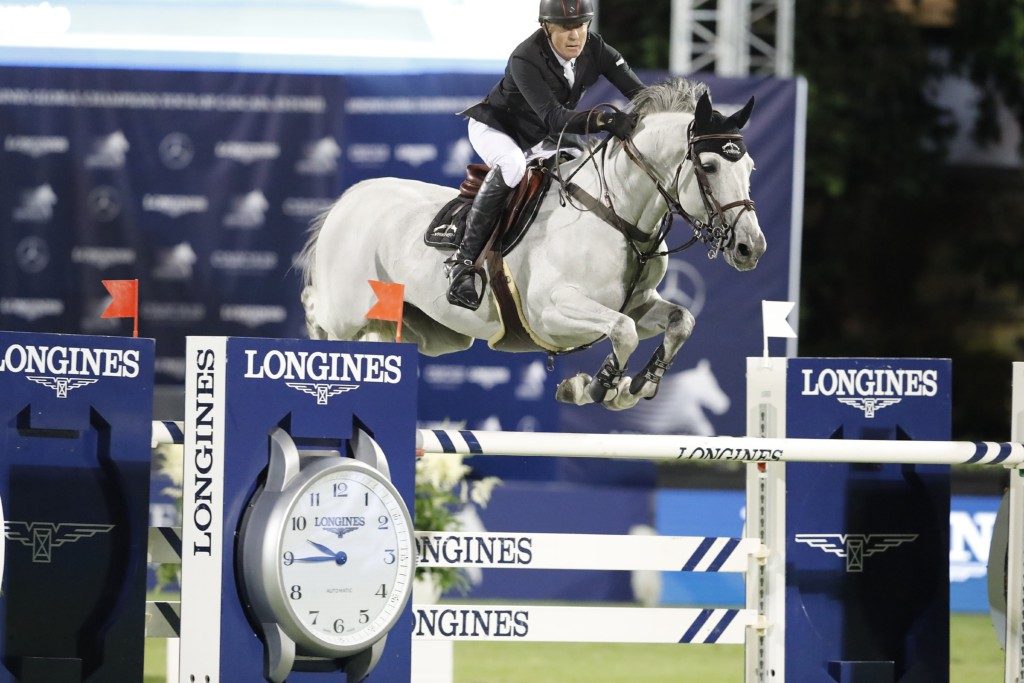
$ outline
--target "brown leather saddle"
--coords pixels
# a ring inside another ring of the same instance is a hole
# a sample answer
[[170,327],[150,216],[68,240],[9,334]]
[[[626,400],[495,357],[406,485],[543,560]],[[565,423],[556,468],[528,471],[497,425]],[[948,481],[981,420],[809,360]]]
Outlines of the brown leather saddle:
[[[528,167],[527,172],[514,191],[510,194],[491,239],[483,253],[495,249],[503,256],[508,254],[521,240],[534,220],[541,201],[551,181],[549,163],[534,163]],[[458,196],[444,205],[431,222],[424,236],[425,244],[443,250],[455,250],[461,241],[470,207],[491,167],[483,164],[468,164],[466,178],[460,183]]]
[[[505,272],[503,258],[520,243],[536,217],[542,201],[552,181],[552,170],[556,162],[553,158],[531,163],[524,177],[510,196],[493,232],[477,263],[477,267],[484,269],[498,305],[504,327],[502,341],[493,343],[506,350],[538,350],[537,346],[524,326],[516,303],[518,296],[514,292],[514,285]],[[424,236],[425,243],[442,250],[455,250],[461,241],[470,207],[490,167],[483,164],[468,164],[466,177],[459,186],[459,195],[444,206],[433,219]]]

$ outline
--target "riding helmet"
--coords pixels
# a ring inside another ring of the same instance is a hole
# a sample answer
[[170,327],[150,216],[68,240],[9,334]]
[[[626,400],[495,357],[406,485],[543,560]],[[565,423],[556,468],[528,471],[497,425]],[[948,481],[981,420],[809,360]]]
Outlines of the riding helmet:
[[539,21],[543,23],[549,23],[561,25],[590,21],[595,16],[593,0],[540,0],[539,13]]

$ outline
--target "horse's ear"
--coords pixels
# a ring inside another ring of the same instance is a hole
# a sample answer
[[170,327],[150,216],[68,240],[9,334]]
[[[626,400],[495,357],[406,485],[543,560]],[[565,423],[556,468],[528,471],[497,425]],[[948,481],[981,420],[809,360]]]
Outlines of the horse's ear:
[[698,100],[695,110],[695,120],[699,123],[705,124],[710,123],[713,110],[709,91],[705,90],[704,92]]
[[748,121],[753,109],[755,101],[755,99],[752,95],[745,106],[739,111],[728,117],[736,129],[742,129]]

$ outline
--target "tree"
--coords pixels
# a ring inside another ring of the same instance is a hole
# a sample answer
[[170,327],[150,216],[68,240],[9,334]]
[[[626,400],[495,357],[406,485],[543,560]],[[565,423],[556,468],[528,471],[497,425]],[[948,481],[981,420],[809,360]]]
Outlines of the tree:
[[[1000,322],[1000,316],[1023,298],[1024,240],[1018,227],[1024,220],[1021,172],[1002,174],[952,168],[945,161],[955,123],[931,98],[939,77],[962,68],[987,90],[977,132],[982,140],[992,140],[997,123],[991,107],[998,95],[1021,120],[1024,113],[1024,4],[1017,0],[962,0],[954,27],[944,32],[926,31],[891,2],[875,0],[799,0],[796,5],[796,72],[808,79],[809,88],[801,314],[801,353],[805,355],[933,356],[954,358],[954,432],[962,438],[1005,434],[1006,399],[1009,395],[1009,360],[1021,352],[1015,348],[1013,324]],[[641,9],[628,0],[602,1],[602,32],[638,68],[667,68],[669,0],[644,3]],[[936,59],[936,52],[952,45],[952,60]]]

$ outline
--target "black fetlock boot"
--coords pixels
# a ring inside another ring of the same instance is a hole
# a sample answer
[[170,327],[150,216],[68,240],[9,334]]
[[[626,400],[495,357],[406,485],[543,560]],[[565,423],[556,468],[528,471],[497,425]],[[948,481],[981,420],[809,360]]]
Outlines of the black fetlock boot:
[[617,359],[613,353],[607,356],[597,374],[593,378],[587,388],[588,393],[593,401],[598,404],[602,403],[609,392],[615,388],[622,376],[624,369],[619,367]]
[[656,396],[662,379],[673,363],[664,361],[666,353],[664,343],[658,347],[658,348],[641,373],[638,374],[632,379],[629,390],[631,394],[637,394],[648,381],[654,384],[654,392],[651,396],[643,397],[648,400],[652,399]]
[[486,285],[485,279],[481,291],[477,291],[475,276],[477,271],[475,264],[486,245],[494,229],[511,190],[505,183],[499,168],[495,167],[488,172],[475,198],[468,217],[465,233],[457,251],[445,260],[446,272],[450,282],[446,299],[451,303],[474,311],[480,306]]

